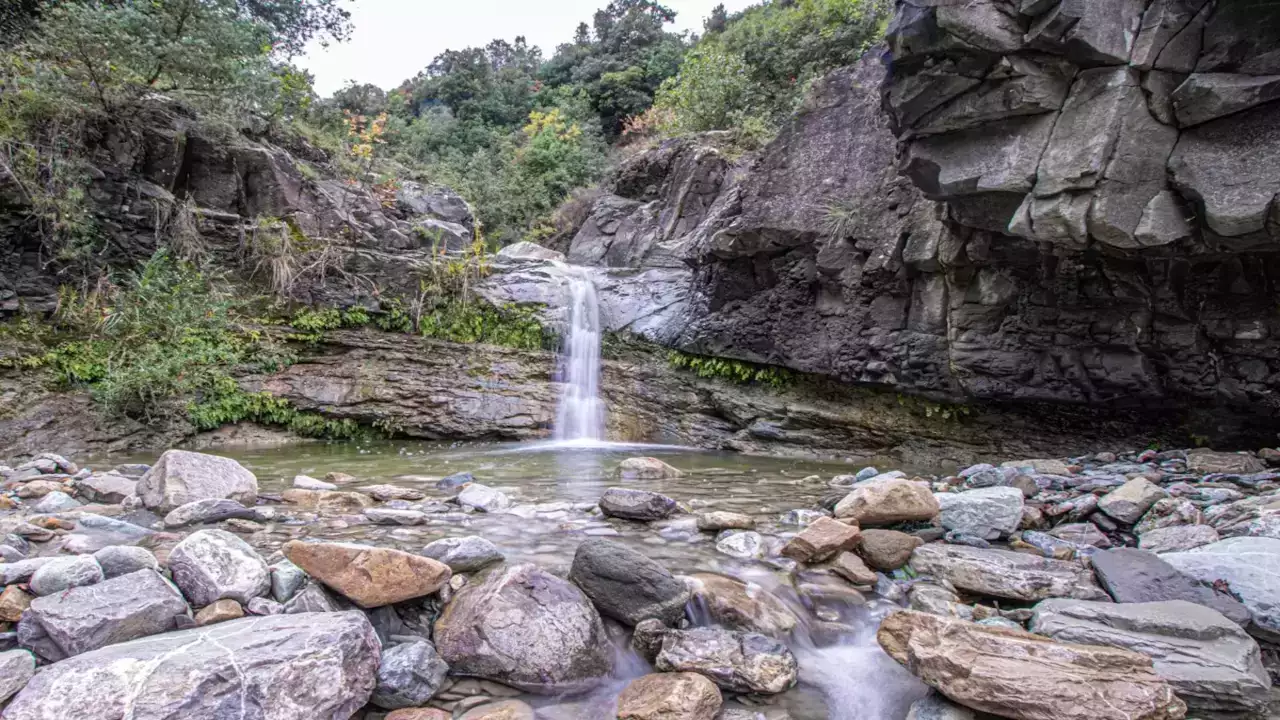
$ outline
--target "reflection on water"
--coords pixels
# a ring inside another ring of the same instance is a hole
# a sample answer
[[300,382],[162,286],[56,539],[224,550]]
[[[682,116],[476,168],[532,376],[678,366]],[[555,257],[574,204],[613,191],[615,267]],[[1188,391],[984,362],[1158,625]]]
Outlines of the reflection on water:
[[[479,482],[506,492],[514,503],[510,514],[452,513],[432,514],[426,525],[401,527],[371,526],[360,515],[310,517],[303,511],[288,511],[296,519],[273,523],[247,539],[268,555],[292,537],[359,541],[417,552],[427,543],[445,536],[482,535],[500,547],[510,560],[535,562],[554,572],[566,573],[579,543],[589,536],[607,536],[641,551],[675,573],[718,572],[757,583],[790,605],[799,617],[810,619],[787,640],[801,663],[801,684],[760,711],[785,711],[792,720],[902,720],[911,701],[922,695],[922,686],[878,649],[873,631],[889,604],[878,601],[844,603],[839,597],[851,593],[838,579],[834,603],[802,599],[795,586],[816,583],[805,572],[798,579],[769,561],[737,559],[716,551],[714,535],[697,531],[693,515],[682,515],[646,525],[601,517],[595,505],[605,488],[620,485],[665,493],[693,513],[711,509],[738,512],[755,517],[758,531],[780,543],[800,529],[783,518],[789,510],[812,507],[831,490],[827,482],[835,475],[856,471],[850,464],[705,452],[682,448],[577,442],[522,445],[473,443],[462,444],[386,443],[359,446],[315,444],[278,448],[216,451],[241,461],[259,477],[262,494],[278,493],[289,487],[295,474],[321,477],[335,470],[361,479],[353,487],[386,483],[422,490],[428,503],[447,499],[454,493],[436,488],[438,479],[468,470]],[[528,698],[543,720],[613,718],[613,704],[625,681],[651,670],[644,661],[619,642],[617,681],[586,698],[565,699]],[[620,460],[640,454],[659,457],[685,473],[677,479],[617,480],[613,474]],[[150,463],[154,458],[127,458]],[[844,628],[833,636],[830,627]]]

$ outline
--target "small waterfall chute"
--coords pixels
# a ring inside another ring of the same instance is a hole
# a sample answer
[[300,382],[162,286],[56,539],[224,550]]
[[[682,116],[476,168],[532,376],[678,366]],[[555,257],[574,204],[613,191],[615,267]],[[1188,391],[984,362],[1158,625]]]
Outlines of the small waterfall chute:
[[559,404],[554,432],[556,441],[587,445],[604,443],[605,437],[605,416],[603,404],[599,396],[602,330],[596,289],[588,270],[562,265],[567,283],[568,297],[565,338],[561,358],[560,376],[564,385]]

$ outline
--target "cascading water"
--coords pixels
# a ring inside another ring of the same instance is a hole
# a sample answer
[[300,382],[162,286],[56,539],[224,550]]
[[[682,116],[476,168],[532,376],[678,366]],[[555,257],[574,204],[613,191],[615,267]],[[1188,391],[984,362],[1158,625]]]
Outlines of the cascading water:
[[566,337],[561,360],[561,379],[565,385],[560,401],[554,431],[556,441],[588,444],[604,442],[604,407],[599,397],[601,328],[596,290],[588,271],[563,265],[568,283],[569,298]]

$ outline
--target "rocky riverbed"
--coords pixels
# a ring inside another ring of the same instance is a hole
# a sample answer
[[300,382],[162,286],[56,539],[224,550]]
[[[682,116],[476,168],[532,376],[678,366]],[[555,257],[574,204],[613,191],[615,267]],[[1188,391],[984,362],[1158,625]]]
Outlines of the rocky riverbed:
[[5,720],[101,720],[191,718],[366,719],[872,720],[1269,718],[1280,714],[1280,694],[1271,688],[1280,666],[1280,452],[1148,451],[982,464],[946,472],[624,447],[588,452],[529,446],[357,448],[320,445],[223,457],[177,450],[137,462],[43,454],[0,466],[0,700]]

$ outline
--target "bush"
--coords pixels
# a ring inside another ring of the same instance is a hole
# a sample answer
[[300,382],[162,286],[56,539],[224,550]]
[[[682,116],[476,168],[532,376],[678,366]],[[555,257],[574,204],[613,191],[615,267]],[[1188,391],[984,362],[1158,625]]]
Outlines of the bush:
[[749,76],[749,68],[741,56],[726,49],[722,43],[713,40],[703,42],[688,54],[679,74],[665,82],[658,92],[655,105],[659,113],[666,112],[669,119],[667,129],[674,132],[692,132],[729,129],[741,124],[753,111],[752,100],[759,92]]

